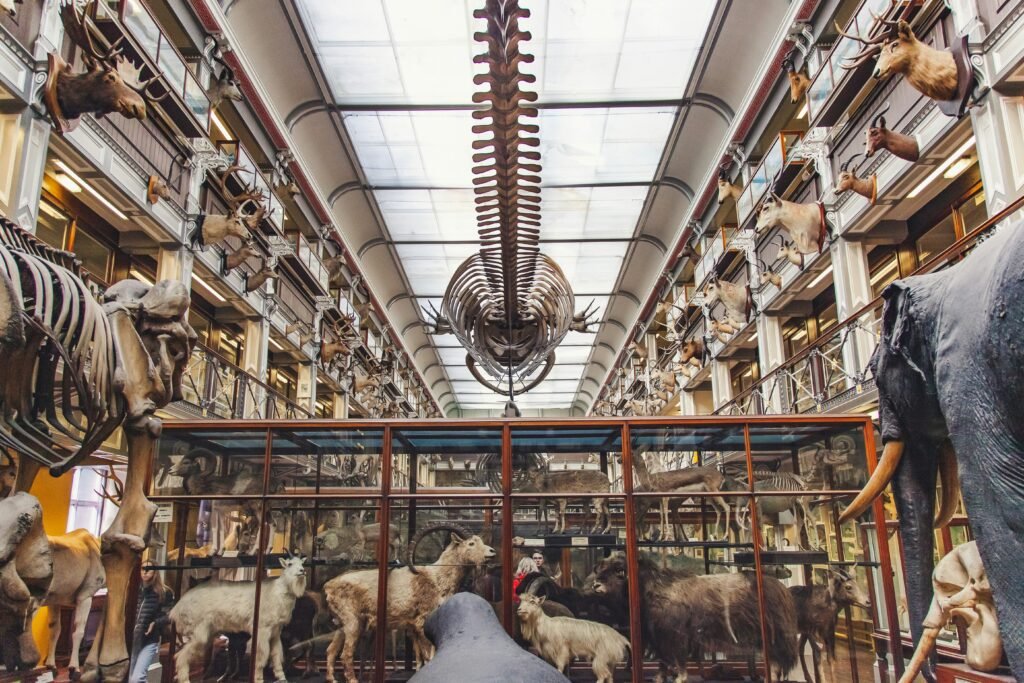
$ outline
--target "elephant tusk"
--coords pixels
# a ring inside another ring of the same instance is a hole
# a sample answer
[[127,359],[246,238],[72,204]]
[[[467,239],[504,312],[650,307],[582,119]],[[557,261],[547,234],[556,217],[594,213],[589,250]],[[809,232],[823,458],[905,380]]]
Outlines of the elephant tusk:
[[893,440],[885,444],[882,457],[868,482],[852,503],[839,517],[839,522],[843,523],[859,516],[865,512],[871,504],[884,490],[895,474],[904,450],[904,443],[900,440]]
[[920,671],[925,662],[931,653],[937,638],[939,631],[939,627],[927,627],[922,634],[920,641],[908,666],[904,672],[898,683],[912,683]]
[[960,486],[959,485],[958,469],[955,452],[951,443],[947,442],[940,448],[939,467],[939,473],[942,490],[939,510],[935,518],[934,527],[938,529],[947,526],[955,513],[957,506]]

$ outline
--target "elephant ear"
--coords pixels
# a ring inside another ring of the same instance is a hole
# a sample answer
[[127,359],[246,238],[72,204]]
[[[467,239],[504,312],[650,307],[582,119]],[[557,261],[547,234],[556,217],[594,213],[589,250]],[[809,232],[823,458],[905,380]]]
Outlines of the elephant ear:
[[924,382],[928,377],[912,356],[914,344],[915,329],[913,291],[905,281],[897,281],[886,287],[882,294],[884,305],[881,340],[872,361],[873,369],[877,377],[878,351],[884,347],[884,352],[891,356],[899,356]]

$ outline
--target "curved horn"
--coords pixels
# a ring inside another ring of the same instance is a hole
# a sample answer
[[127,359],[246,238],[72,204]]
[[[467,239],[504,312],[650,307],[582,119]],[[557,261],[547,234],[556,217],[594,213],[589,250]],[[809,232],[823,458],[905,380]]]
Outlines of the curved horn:
[[414,562],[416,550],[419,543],[429,534],[441,530],[447,530],[464,538],[472,537],[473,533],[464,526],[451,522],[437,522],[429,524],[417,531],[413,538],[408,542],[406,560],[409,568],[412,573],[418,573]]
[[904,451],[904,442],[897,440],[886,442],[881,460],[865,486],[850,505],[839,517],[840,524],[859,517],[884,490],[895,474]]
[[849,171],[849,165],[858,157],[863,156],[863,153],[857,153],[852,156],[842,163],[840,167],[840,171]]
[[942,490],[940,505],[934,524],[935,529],[943,528],[948,525],[954,515],[958,503],[959,485],[958,469],[955,452],[951,443],[947,442],[940,448],[939,459],[939,474]]
[[887,102],[873,118],[871,126],[873,128],[880,128],[885,129],[886,125],[884,115],[889,109],[891,105],[891,102]]

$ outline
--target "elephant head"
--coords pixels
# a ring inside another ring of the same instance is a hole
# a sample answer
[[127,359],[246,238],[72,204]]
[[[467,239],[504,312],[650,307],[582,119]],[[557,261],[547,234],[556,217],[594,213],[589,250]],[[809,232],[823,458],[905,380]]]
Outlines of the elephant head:
[[[847,521],[861,515],[891,481],[903,540],[908,609],[916,644],[920,638],[932,598],[933,526],[946,524],[955,511],[959,487],[991,585],[1006,652],[1015,675],[1024,678],[1024,586],[1019,577],[1024,561],[1024,344],[1024,284],[1020,265],[1024,260],[1024,223],[1001,226],[965,259],[944,270],[899,281],[887,288],[879,343],[871,362],[879,396],[879,413],[884,451],[875,473],[839,521]],[[942,480],[941,502],[936,507],[936,486]]]

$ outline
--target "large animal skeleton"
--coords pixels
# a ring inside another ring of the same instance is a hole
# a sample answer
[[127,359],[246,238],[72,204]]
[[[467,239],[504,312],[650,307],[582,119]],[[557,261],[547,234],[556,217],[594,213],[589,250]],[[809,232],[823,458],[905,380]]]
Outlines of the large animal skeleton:
[[[488,88],[473,95],[474,103],[489,105],[471,114],[480,124],[473,126],[473,132],[491,134],[490,138],[474,141],[473,167],[480,251],[466,259],[456,270],[445,293],[440,314],[427,311],[428,326],[438,332],[450,329],[468,351],[466,362],[475,379],[493,390],[511,396],[529,391],[547,376],[554,364],[554,349],[572,328],[587,329],[588,314],[575,315],[573,290],[558,264],[539,250],[540,204],[540,153],[536,151],[538,126],[523,120],[538,117],[537,109],[526,104],[537,100],[537,93],[521,91],[520,84],[535,82],[535,76],[520,72],[520,65],[533,62],[533,56],[522,52],[521,45],[531,36],[519,28],[519,20],[531,16],[516,0],[487,0],[483,9],[474,12],[474,18],[487,20],[487,30],[474,35],[488,50],[474,57],[474,63],[486,65],[488,72],[474,76],[474,83]],[[507,380],[507,390],[498,387]]]
[[186,286],[177,281],[161,281],[152,286],[126,279],[109,287],[99,302],[87,288],[74,255],[52,249],[7,221],[0,220],[0,351],[10,368],[0,384],[0,444],[23,455],[16,488],[27,491],[42,464],[58,477],[95,450],[122,424],[127,438],[127,466],[122,503],[115,518],[101,540],[102,559],[109,589],[101,633],[95,640],[85,670],[98,665],[104,680],[122,680],[128,672],[128,654],[124,638],[127,588],[147,539],[155,507],[145,496],[143,485],[162,426],[154,411],[181,397],[181,376],[198,337],[187,320],[190,298]]

